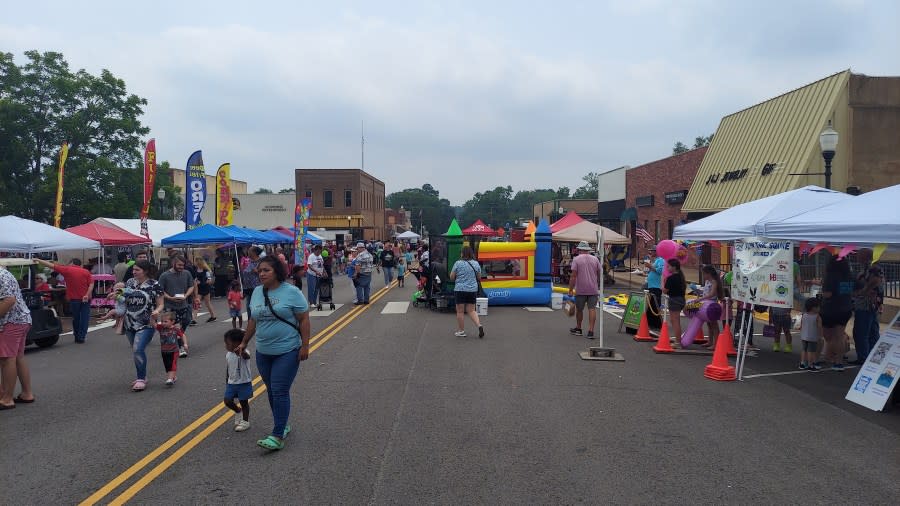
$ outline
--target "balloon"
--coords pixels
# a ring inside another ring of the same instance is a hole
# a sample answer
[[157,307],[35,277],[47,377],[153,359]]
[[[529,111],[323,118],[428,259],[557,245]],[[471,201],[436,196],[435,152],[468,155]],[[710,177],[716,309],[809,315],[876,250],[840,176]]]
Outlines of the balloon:
[[663,240],[658,243],[657,248],[657,254],[662,258],[667,260],[675,257],[679,248],[679,247],[674,241],[670,240]]
[[688,257],[688,252],[687,248],[683,247],[680,247],[675,255],[679,262],[683,263],[687,261]]
[[701,303],[699,310],[693,311],[686,311],[686,313],[693,313],[688,326],[681,336],[681,340],[682,346],[686,347],[691,345],[697,335],[699,330],[705,322],[716,321],[720,319],[722,315],[722,306],[718,303],[710,300],[706,300]]

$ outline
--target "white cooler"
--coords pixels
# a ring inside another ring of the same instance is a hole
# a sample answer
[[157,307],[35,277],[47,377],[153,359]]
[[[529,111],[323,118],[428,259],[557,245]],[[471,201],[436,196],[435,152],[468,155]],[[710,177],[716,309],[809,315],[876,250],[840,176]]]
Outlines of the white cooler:
[[563,299],[563,294],[554,292],[551,295],[551,309],[557,310],[562,309]]
[[488,316],[488,298],[484,297],[476,298],[476,314],[480,316]]

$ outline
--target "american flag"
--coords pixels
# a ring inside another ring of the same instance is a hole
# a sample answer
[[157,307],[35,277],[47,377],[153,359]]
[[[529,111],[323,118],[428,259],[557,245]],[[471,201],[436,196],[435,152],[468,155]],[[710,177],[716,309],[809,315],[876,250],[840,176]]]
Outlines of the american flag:
[[647,243],[653,242],[653,238],[649,232],[645,229],[641,227],[637,227],[636,230],[636,235],[643,239],[644,242]]

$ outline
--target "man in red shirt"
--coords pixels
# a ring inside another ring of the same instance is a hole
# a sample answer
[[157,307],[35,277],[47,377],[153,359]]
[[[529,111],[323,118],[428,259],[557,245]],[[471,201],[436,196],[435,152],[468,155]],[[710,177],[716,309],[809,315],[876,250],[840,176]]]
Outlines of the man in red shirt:
[[35,260],[40,264],[46,266],[62,274],[65,280],[66,288],[66,297],[69,301],[73,318],[73,335],[76,343],[85,343],[90,316],[90,301],[94,286],[93,279],[90,272],[82,267],[81,261],[74,257],[68,266],[38,259]]

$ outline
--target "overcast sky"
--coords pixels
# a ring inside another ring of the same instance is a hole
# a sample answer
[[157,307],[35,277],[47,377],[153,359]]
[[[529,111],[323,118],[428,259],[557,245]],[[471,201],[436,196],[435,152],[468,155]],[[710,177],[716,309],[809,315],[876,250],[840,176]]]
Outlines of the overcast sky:
[[246,180],[252,189],[294,187],[294,168],[347,168],[360,166],[360,122],[365,121],[365,169],[386,183],[388,193],[430,183],[454,204],[461,204],[476,192],[507,184],[515,190],[564,186],[576,188],[586,173],[643,164],[669,155],[676,139],[692,145],[694,137],[714,132],[721,117],[847,68],[870,75],[900,75],[900,1],[845,0],[736,2],[631,0],[568,2],[491,1],[319,2],[123,1],[57,2],[31,0],[4,3],[0,24],[0,50],[14,53],[20,64],[27,49],[62,51],[73,70],[83,68],[95,74],[104,67],[125,81],[130,91],[149,100],[143,120],[157,141],[159,159],[183,168],[192,150],[202,149],[208,174],[227,161],[232,163],[232,178]]

